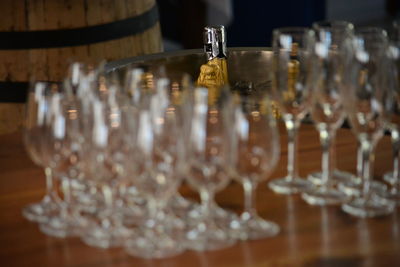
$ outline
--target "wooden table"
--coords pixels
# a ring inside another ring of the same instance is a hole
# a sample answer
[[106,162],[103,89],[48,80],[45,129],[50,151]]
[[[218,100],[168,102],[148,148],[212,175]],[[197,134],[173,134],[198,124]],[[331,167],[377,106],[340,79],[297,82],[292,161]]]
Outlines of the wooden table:
[[[42,170],[34,165],[27,156],[21,141],[21,134],[0,135],[0,266],[7,266],[192,266],[377,266],[400,266],[400,208],[391,216],[369,219],[357,219],[346,214],[337,206],[327,207],[308,206],[298,195],[288,196],[275,194],[267,188],[266,182],[259,185],[257,201],[258,209],[263,217],[277,222],[281,227],[281,232],[276,237],[255,241],[239,242],[234,246],[224,250],[200,253],[191,251],[187,251],[176,257],[160,260],[143,260],[129,256],[121,249],[112,249],[104,250],[86,246],[77,238],[59,239],[46,236],[39,231],[37,225],[28,221],[21,216],[21,209],[29,203],[40,200],[44,192],[44,175]],[[321,153],[317,134],[312,125],[302,125],[299,146],[300,174],[304,176],[312,171],[319,170]],[[338,134],[337,147],[338,160],[337,164],[340,169],[355,172],[356,160],[356,141],[349,129],[341,129]],[[242,208],[243,192],[239,185],[232,183],[227,189],[217,195],[217,200],[220,205],[240,212]],[[375,175],[378,179],[391,168],[391,152],[390,139],[386,136],[378,145],[376,154]],[[285,175],[287,159],[286,138],[283,130],[281,133],[282,153],[280,162],[271,178],[275,178]],[[190,190],[183,188],[189,194],[193,194]]]

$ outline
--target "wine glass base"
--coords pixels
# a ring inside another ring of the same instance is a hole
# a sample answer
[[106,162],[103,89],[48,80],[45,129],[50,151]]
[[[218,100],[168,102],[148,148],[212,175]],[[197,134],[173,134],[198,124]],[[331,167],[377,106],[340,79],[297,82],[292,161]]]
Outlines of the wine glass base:
[[216,228],[210,229],[203,224],[199,224],[198,227],[193,228],[189,230],[186,234],[186,239],[187,239],[185,243],[186,247],[192,250],[199,251],[208,251],[224,249],[234,245],[236,243],[236,239],[232,237],[229,233],[222,229]]
[[79,236],[81,232],[81,229],[76,226],[78,225],[73,225],[70,221],[63,219],[58,216],[56,216],[49,219],[49,220],[44,223],[40,223],[39,227],[40,231],[47,235],[60,238],[73,237]]
[[381,199],[376,198],[367,200],[367,201],[362,198],[356,198],[350,202],[342,205],[342,210],[347,213],[357,217],[363,217],[361,218],[371,217],[375,217],[387,215],[391,214],[394,210],[394,206],[391,202]]
[[192,201],[185,198],[178,193],[178,194],[175,195],[171,197],[170,201],[169,199],[169,204],[172,209],[188,209],[197,204]]
[[239,236],[241,230],[240,225],[240,221],[238,217],[235,213],[223,209],[214,203],[209,215],[210,217],[208,223],[204,221],[204,211],[202,207],[198,205],[194,206],[194,209],[189,212],[186,222],[187,222],[187,228],[185,240],[185,246],[190,249],[198,251],[215,250],[223,249],[234,245]]
[[[348,195],[353,196],[359,197],[360,196],[363,189],[363,183],[358,180],[354,180],[356,181],[351,181],[343,182],[338,184],[338,189]],[[387,191],[387,185],[381,182],[377,181],[371,181],[370,184],[370,189],[371,193],[382,194],[382,193]]]
[[202,216],[201,210],[201,206],[196,202],[189,200],[186,199],[181,196],[177,196],[171,198],[167,209],[178,217],[184,220],[198,220],[200,216]]
[[[358,178],[353,174],[348,172],[342,171],[335,169],[332,174],[332,182],[336,183],[334,184],[341,182],[346,182],[351,180],[355,180]],[[307,179],[316,185],[322,185],[322,173],[320,172],[315,172],[308,175]]]
[[125,249],[128,254],[136,257],[149,259],[156,258],[158,259],[172,257],[180,254],[184,251],[184,247],[177,241],[166,235],[158,235],[151,238],[144,236],[136,236],[128,240],[125,244]]
[[45,201],[41,201],[41,202],[30,204],[26,206],[22,209],[22,215],[27,219],[30,221],[41,223],[45,223],[49,218],[50,214],[57,208],[55,204],[50,202]]
[[313,190],[311,190],[302,194],[302,198],[309,204],[314,205],[322,205],[320,206],[329,205],[334,205],[341,204],[349,200],[349,196],[342,192],[338,190],[334,189],[329,189],[317,188]]
[[382,198],[394,203],[395,205],[400,206],[400,191],[398,190],[390,189],[390,190],[378,193],[377,196],[377,197]]
[[393,185],[394,183],[395,185],[396,181],[393,175],[393,172],[388,172],[383,175],[383,180],[388,183]]
[[38,225],[41,232],[49,236],[60,238],[65,238],[68,236],[68,232],[65,226],[60,225],[56,226],[51,226],[47,223],[42,223]]
[[[214,221],[217,227],[227,232],[232,238],[236,239],[240,239],[241,233],[241,222],[238,215],[232,211],[226,210],[220,207],[214,202],[210,211],[210,216]],[[186,209],[184,213],[178,209],[178,213],[177,214],[179,218],[186,222],[189,227],[187,228],[196,228],[198,224],[203,223],[203,209],[198,203],[190,202],[192,203],[189,208]],[[175,209],[174,213],[177,212]]]
[[90,246],[95,247],[106,249],[116,247],[120,247],[124,244],[126,240],[131,234],[129,230],[121,227],[120,229],[104,228],[98,227],[94,227],[84,233],[81,238],[84,243]]
[[242,219],[242,240],[254,240],[266,238],[275,236],[280,232],[280,228],[276,223],[262,219],[263,218],[256,216],[258,217],[254,217],[246,218]]
[[198,251],[215,250],[223,249],[234,245],[239,236],[241,231],[239,218],[235,213],[222,209],[215,203],[209,213],[211,223],[204,222],[204,216],[203,209],[200,205],[196,205],[187,215],[185,219],[187,230],[186,228],[185,246],[190,249]]
[[290,194],[294,193],[305,192],[309,190],[314,186],[311,182],[301,178],[296,178],[290,179],[287,177],[284,178],[276,179],[269,182],[268,184],[269,188],[275,192],[275,193],[284,194]]
[[240,235],[241,229],[241,225],[239,217],[236,213],[224,209],[215,204],[214,208],[212,210],[212,216],[215,220],[215,222],[219,228],[226,231],[231,237],[236,238]]

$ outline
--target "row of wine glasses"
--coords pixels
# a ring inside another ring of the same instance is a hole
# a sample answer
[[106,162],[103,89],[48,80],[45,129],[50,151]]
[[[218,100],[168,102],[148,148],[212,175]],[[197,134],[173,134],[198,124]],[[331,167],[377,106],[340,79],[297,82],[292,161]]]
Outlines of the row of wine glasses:
[[[399,99],[398,75],[399,49],[398,42],[390,43],[385,31],[375,28],[355,29],[349,22],[315,23],[313,28],[277,28],[273,34],[274,61],[272,75],[273,94],[240,95],[226,87],[210,89],[195,87],[187,74],[161,69],[146,70],[141,68],[128,69],[124,78],[104,71],[103,65],[93,67],[78,63],[72,64],[64,83],[33,82],[29,92],[24,140],[29,154],[34,162],[45,170],[47,192],[42,201],[26,206],[23,211],[24,217],[39,223],[40,230],[48,235],[60,237],[77,236],[88,245],[105,248],[122,246],[131,255],[148,258],[161,258],[176,255],[187,249],[200,251],[220,249],[231,246],[239,240],[257,239],[277,235],[280,230],[278,225],[257,215],[255,204],[255,193],[258,184],[269,176],[277,164],[279,155],[279,136],[270,101],[278,104],[288,135],[288,177],[271,180],[269,186],[274,192],[286,194],[300,193],[307,203],[315,205],[341,204],[344,211],[356,216],[367,217],[388,214],[394,211],[394,203],[399,203],[399,171],[386,177],[394,185],[388,191],[385,184],[372,180],[373,151],[385,128],[390,127],[394,144],[398,144],[398,126],[390,118],[393,112],[393,99]],[[323,147],[322,172],[310,174],[307,180],[299,177],[297,171],[297,133],[301,122],[309,113],[314,121]],[[357,176],[335,169],[333,145],[336,131],[347,117],[359,142]],[[240,183],[244,191],[244,212],[239,215],[218,206],[214,199],[215,194],[225,188],[232,179]],[[200,203],[180,195],[179,188],[183,182],[199,193]]]
[[[39,223],[40,230],[49,235],[59,237],[79,236],[87,245],[105,248],[114,247],[124,247],[129,254],[147,258],[161,258],[175,255],[189,249],[201,251],[219,249],[234,245],[238,240],[257,239],[276,235],[280,229],[276,223],[264,220],[257,214],[254,201],[257,184],[268,176],[277,164],[279,153],[279,137],[275,120],[270,109],[270,100],[267,96],[245,97],[233,93],[227,88],[221,88],[211,94],[208,89],[194,86],[187,74],[163,70],[148,71],[138,68],[128,70],[124,80],[103,71],[102,67],[92,68],[79,63],[73,63],[64,83],[34,82],[30,88],[24,140],[29,153],[34,162],[45,169],[47,182],[47,194],[41,202],[29,205],[22,211],[26,218]],[[239,216],[218,206],[214,200],[214,195],[227,186],[233,178],[244,186],[245,197],[245,211]],[[183,181],[200,194],[200,204],[179,195],[179,188]]]
[[[314,23],[313,28],[286,28],[276,29],[273,34],[274,67],[272,75],[274,95],[279,107],[288,132],[289,143],[288,152],[288,175],[284,178],[272,180],[268,186],[277,193],[289,194],[300,192],[307,203],[315,205],[341,204],[344,211],[355,216],[368,217],[383,215],[393,212],[395,204],[399,202],[398,179],[386,178],[396,185],[389,192],[386,185],[377,181],[372,181],[373,173],[372,168],[374,156],[374,148],[388,126],[392,129],[392,138],[396,139],[397,126],[390,121],[395,107],[394,98],[398,98],[398,68],[399,46],[394,41],[391,45],[387,34],[383,29],[371,27],[360,28],[355,30],[353,24],[343,21]],[[318,131],[323,151],[322,162],[322,173],[311,173],[307,180],[298,177],[296,155],[297,133],[301,120],[309,113]],[[342,124],[346,116],[359,143],[357,176],[335,169],[332,157],[334,153],[332,147],[336,131]]]

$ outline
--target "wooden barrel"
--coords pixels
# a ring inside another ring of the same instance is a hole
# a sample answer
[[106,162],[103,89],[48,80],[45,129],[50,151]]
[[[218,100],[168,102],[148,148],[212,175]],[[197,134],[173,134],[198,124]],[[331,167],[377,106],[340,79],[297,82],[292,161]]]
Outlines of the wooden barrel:
[[13,0],[1,0],[0,35],[0,133],[11,132],[21,127],[27,83],[31,74],[38,80],[60,81],[64,77],[68,64],[73,61],[90,62],[98,62],[102,59],[112,60],[163,51],[156,0],[31,0],[27,1]]

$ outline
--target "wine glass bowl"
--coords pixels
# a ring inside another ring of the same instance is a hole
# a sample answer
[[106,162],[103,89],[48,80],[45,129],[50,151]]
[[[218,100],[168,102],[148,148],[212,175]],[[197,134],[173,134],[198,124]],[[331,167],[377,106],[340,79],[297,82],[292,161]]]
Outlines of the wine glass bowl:
[[[313,23],[312,27],[316,33],[317,39],[325,39],[325,43],[328,41],[329,42],[328,46],[323,44],[324,42],[320,42],[319,54],[323,54],[324,51],[336,51],[336,53],[342,53],[342,46],[341,42],[352,35],[354,31],[354,25],[347,21],[333,20],[329,21],[318,21]],[[335,166],[335,159],[336,155],[334,142],[331,149],[331,159],[332,171],[330,181],[333,184],[337,184],[340,182],[354,181],[358,178],[351,173],[337,169]],[[324,182],[323,175],[321,172],[313,172],[308,175],[307,179],[317,186],[321,186]],[[332,56],[328,56],[328,61],[330,62],[335,61]],[[334,77],[330,77],[332,82],[332,83],[336,83]],[[335,70],[331,73],[338,73]]]
[[125,247],[129,254],[147,258],[162,258],[172,256],[181,253],[184,248],[177,235],[172,234],[176,231],[173,216],[166,212],[167,204],[177,190],[182,178],[180,174],[182,154],[182,128],[183,124],[181,118],[180,101],[176,101],[175,95],[171,94],[170,89],[172,85],[170,80],[166,78],[156,78],[155,83],[156,91],[148,94],[143,94],[137,118],[138,122],[135,146],[135,162],[136,168],[131,178],[132,182],[141,193],[147,202],[148,214],[138,232],[126,242]]
[[355,216],[362,217],[371,217],[389,214],[393,211],[394,205],[386,200],[374,198],[370,188],[371,180],[373,176],[373,170],[374,148],[381,137],[387,120],[387,112],[384,110],[390,105],[388,104],[391,100],[386,82],[388,81],[390,71],[386,53],[388,46],[388,41],[386,32],[379,28],[368,27],[358,29],[346,52],[346,70],[345,85],[341,91],[341,95],[345,110],[353,131],[359,142],[361,155],[360,160],[363,188],[361,196],[356,198],[349,202],[342,205],[342,209],[346,212]]
[[53,178],[52,171],[46,159],[45,148],[45,144],[44,143],[51,130],[50,119],[50,114],[51,98],[52,92],[57,91],[59,84],[37,81],[31,83],[28,93],[27,105],[23,133],[23,139],[25,147],[30,157],[36,165],[43,167],[45,171],[46,181],[46,194],[40,202],[31,204],[25,207],[22,212],[25,217],[30,220],[42,223],[46,222],[52,212],[58,209],[56,203],[55,182]]
[[301,120],[308,114],[311,93],[307,85],[307,79],[311,61],[311,55],[315,40],[314,32],[307,28],[279,28],[273,31],[273,50],[274,54],[272,76],[272,88],[274,96],[287,130],[289,139],[288,146],[288,164],[287,168],[288,172],[287,176],[283,178],[273,180],[269,183],[269,187],[274,191],[278,193],[288,194],[306,191],[312,186],[312,183],[298,176],[297,155],[297,134]]
[[257,214],[255,206],[255,194],[258,183],[266,179],[275,167],[278,161],[280,147],[279,146],[279,137],[275,121],[271,107],[271,103],[265,96],[261,98],[255,97],[238,97],[234,112],[234,163],[234,178],[242,184],[245,193],[244,210],[240,217],[241,221],[241,239],[257,239],[274,236],[279,233],[279,226],[273,222],[267,221],[262,218]]
[[201,200],[200,217],[200,221],[192,221],[193,225],[189,225],[188,234],[188,247],[195,250],[214,250],[224,248],[233,245],[235,240],[223,229],[217,223],[217,218],[214,212],[218,208],[214,201],[214,194],[228,185],[231,171],[230,150],[231,134],[226,124],[228,123],[224,115],[229,112],[229,96],[224,94],[228,92],[223,88],[218,92],[211,93],[205,88],[195,88],[191,100],[192,109],[188,114],[191,119],[186,121],[189,123],[189,132],[185,142],[187,162],[186,173],[186,180],[191,187],[199,192]]
[[323,151],[322,160],[322,171],[320,184],[302,194],[303,199],[310,204],[326,205],[343,203],[348,200],[348,196],[344,193],[336,189],[332,180],[334,172],[332,163],[333,147],[336,131],[342,124],[344,119],[344,114],[343,105],[340,96],[340,91],[344,83],[344,74],[345,70],[343,48],[345,42],[349,42],[350,32],[344,29],[319,27],[315,29],[316,35],[316,40],[312,55],[312,66],[310,66],[308,83],[312,91],[311,100],[311,116],[318,131]]
[[386,128],[391,134],[391,138],[393,153],[393,170],[384,174],[382,179],[389,184],[390,188],[386,191],[382,191],[378,192],[378,195],[384,198],[394,202],[397,206],[400,205],[400,129],[398,113],[400,106],[400,34],[400,29],[398,21],[394,21],[390,33],[390,44],[388,50],[388,54],[391,73],[388,85],[394,100],[392,109],[387,110],[392,113],[391,120],[388,120]]

